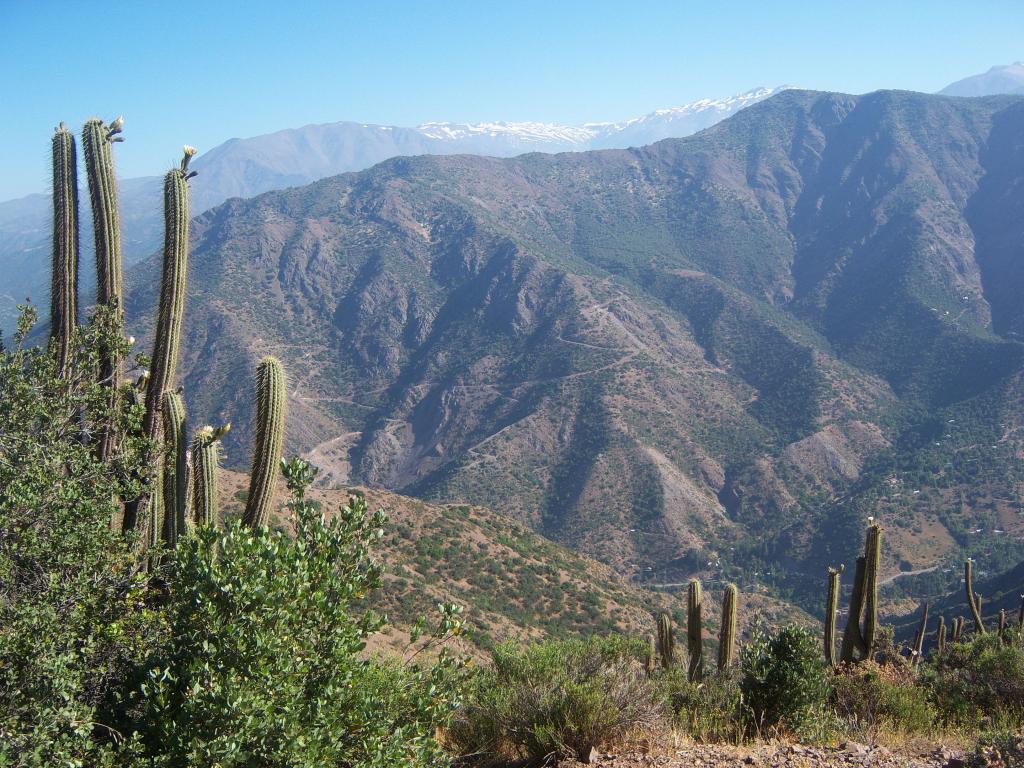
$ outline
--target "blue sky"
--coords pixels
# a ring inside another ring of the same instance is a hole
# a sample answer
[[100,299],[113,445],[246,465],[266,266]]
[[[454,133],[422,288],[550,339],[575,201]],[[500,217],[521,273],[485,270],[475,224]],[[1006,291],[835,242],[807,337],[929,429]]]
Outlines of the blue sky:
[[859,93],[886,87],[933,91],[959,78],[1024,58],[1024,2],[1017,0],[847,2],[635,0],[628,2],[557,0],[396,2],[368,0],[358,2],[186,0],[160,3],[146,1],[0,0],[0,60],[5,76],[0,92],[0,160],[0,201],[47,188],[48,139],[53,126],[62,119],[77,128],[90,115],[126,115],[126,142],[117,148],[122,176],[158,174],[174,161],[183,142],[206,150],[227,139],[313,123],[343,120],[409,125],[431,120],[537,120],[569,123],[626,118],[698,98],[726,96],[758,86],[789,85]]

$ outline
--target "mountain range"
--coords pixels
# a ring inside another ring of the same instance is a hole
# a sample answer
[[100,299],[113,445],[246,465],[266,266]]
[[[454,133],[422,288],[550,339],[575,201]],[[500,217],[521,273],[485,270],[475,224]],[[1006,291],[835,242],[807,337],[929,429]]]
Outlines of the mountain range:
[[[994,571],[1024,558],[1021,495],[1024,260],[1024,97],[962,99],[888,90],[861,96],[790,89],[766,99],[695,135],[642,147],[498,159],[466,155],[392,158],[372,168],[217,206],[195,219],[182,373],[193,423],[235,423],[226,445],[228,464],[244,467],[251,438],[251,393],[239,385],[262,353],[279,354],[290,374],[290,450],[306,454],[334,485],[360,482],[424,498],[485,505],[644,584],[670,584],[697,573],[817,607],[825,564],[852,561],[869,514],[884,520],[887,578],[972,554]],[[158,262],[149,258],[132,270],[128,311],[134,324],[151,315],[158,288]]]
[[[203,179],[194,184],[193,213],[198,214],[232,197],[250,197],[271,190],[297,186],[347,171],[361,170],[394,156],[467,153],[506,157],[531,151],[556,152],[642,145],[667,137],[689,135],[785,88],[776,88],[759,88],[725,99],[704,99],[630,120],[571,126],[532,122],[498,122],[471,124],[436,122],[413,128],[346,122],[306,126],[245,139],[232,139],[198,156],[192,164]],[[39,194],[0,203],[0,270],[8,277],[0,293],[0,328],[11,328],[15,306],[27,296],[44,297],[47,289],[46,256],[49,252],[50,196]],[[120,180],[124,257],[130,264],[152,253],[162,241],[161,178],[156,176]],[[82,237],[83,259],[90,259],[92,231],[85,230]]]

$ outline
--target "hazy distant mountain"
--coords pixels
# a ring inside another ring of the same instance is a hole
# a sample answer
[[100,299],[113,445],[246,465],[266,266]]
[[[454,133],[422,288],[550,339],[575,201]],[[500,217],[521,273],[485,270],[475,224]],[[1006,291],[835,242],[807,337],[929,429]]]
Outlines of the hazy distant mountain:
[[[532,151],[555,152],[644,145],[664,138],[687,136],[787,87],[775,88],[760,88],[724,99],[705,99],[626,121],[571,126],[530,122],[502,122],[467,124],[438,122],[411,128],[344,122],[306,126],[245,139],[232,139],[198,156],[192,165],[200,174],[193,183],[192,209],[196,215],[232,197],[249,197],[271,190],[303,185],[338,173],[361,170],[394,156],[472,154],[506,157]],[[10,326],[15,304],[30,294],[37,303],[46,299],[51,210],[48,195],[37,194],[0,204],[0,272],[6,277],[0,287],[0,328]],[[140,260],[159,246],[162,235],[161,180],[157,176],[128,179],[120,181],[124,251],[128,264]],[[89,265],[92,231],[85,230],[82,239],[84,264]],[[88,209],[83,209],[83,225],[88,228]],[[84,269],[85,281],[92,280],[92,270]]]
[[1016,62],[1009,65],[995,66],[984,73],[968,77],[948,85],[938,92],[942,95],[971,97],[1004,94],[1024,94],[1024,62]]

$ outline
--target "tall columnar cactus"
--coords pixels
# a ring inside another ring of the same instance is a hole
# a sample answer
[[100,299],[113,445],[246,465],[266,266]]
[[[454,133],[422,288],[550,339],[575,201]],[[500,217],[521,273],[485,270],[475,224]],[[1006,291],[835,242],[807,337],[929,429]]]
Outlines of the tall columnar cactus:
[[1021,596],[1021,601],[1018,614],[1018,632],[1024,632],[1024,593]]
[[873,524],[868,527],[865,549],[865,588],[864,592],[865,610],[864,628],[862,634],[865,649],[864,658],[871,659],[876,639],[878,624],[878,577],[880,564],[881,546],[881,529],[879,525]]
[[964,618],[959,616],[954,618],[952,624],[951,639],[953,643],[959,642],[962,636],[964,624]]
[[737,621],[737,610],[738,588],[733,584],[729,584],[726,588],[723,596],[722,613],[719,639],[718,662],[718,670],[723,673],[731,666],[735,653],[735,644]]
[[702,626],[702,592],[700,582],[696,579],[692,579],[689,584],[687,606],[687,641],[689,660],[688,675],[689,681],[700,681],[703,676],[703,668],[702,639],[703,635]]
[[946,645],[947,630],[944,616],[939,616],[936,634],[936,644],[937,652],[941,655],[945,653]]
[[1002,643],[1007,644],[1009,641],[1009,628],[1005,609],[1000,609],[998,627],[998,635]]
[[149,380],[146,393],[144,424],[144,432],[149,439],[157,436],[163,394],[172,387],[179,354],[179,345],[184,313],[189,235],[189,191],[188,180],[196,173],[188,170],[189,162],[196,152],[194,148],[186,145],[180,166],[167,172],[164,181],[164,212],[165,232],[161,287]]
[[928,602],[924,602],[920,621],[915,636],[912,652],[912,664],[916,666],[920,663],[923,657],[923,647],[925,635],[927,631],[927,625],[929,610]]
[[97,304],[123,308],[122,293],[122,265],[120,227],[117,189],[111,147],[114,142],[122,141],[123,118],[119,117],[108,125],[98,118],[88,119],[83,129],[83,142],[88,183],[92,206],[97,270]]
[[[175,547],[179,536],[185,528],[187,481],[187,464],[186,460],[187,446],[184,400],[179,392],[164,392],[162,409],[163,427],[163,439],[166,451],[163,460],[161,497],[163,508],[162,518],[163,522],[161,534],[165,545],[169,550]],[[152,505],[157,506],[157,499],[153,498]]]
[[983,634],[986,632],[981,613],[981,595],[974,592],[973,585],[973,560],[969,558],[965,561],[964,576],[967,601],[973,617],[976,633]]
[[[145,390],[143,426],[143,435],[152,440],[158,440],[161,422],[160,413],[164,394],[172,385],[179,354],[179,345],[184,313],[189,231],[189,195],[188,180],[196,173],[188,171],[189,162],[196,152],[194,148],[186,145],[180,166],[167,172],[164,181],[164,206],[165,234],[161,286],[151,365]],[[144,496],[126,503],[122,526],[126,532],[136,527],[139,514],[148,507],[151,515],[161,513],[153,508]]]
[[826,607],[824,621],[824,648],[826,661],[834,669],[838,667],[839,660],[837,656],[835,639],[836,627],[836,620],[840,589],[840,579],[843,568],[841,565],[839,569],[828,567],[828,583]]
[[273,494],[284,443],[286,388],[284,371],[280,361],[268,355],[258,364],[256,393],[257,401],[255,448],[251,471],[249,490],[243,521],[249,527],[257,527],[266,524],[271,509]]
[[[881,529],[879,525],[872,523],[867,530],[864,555],[857,559],[849,612],[840,655],[841,661],[846,662],[869,659],[872,654],[878,627],[878,576],[881,547]],[[859,624],[862,611],[864,615],[863,627]]]
[[[93,217],[97,274],[97,305],[112,308],[119,318],[123,312],[121,243],[117,190],[111,149],[112,143],[123,140],[120,135],[123,125],[123,118],[119,117],[108,125],[98,118],[88,119],[83,129],[83,148]],[[121,377],[120,362],[111,350],[103,350],[100,363],[100,379],[110,387],[109,407],[113,410]],[[96,454],[105,462],[112,451],[113,433],[112,424],[101,425]]]
[[864,643],[860,628],[860,619],[863,609],[866,568],[866,560],[865,556],[859,556],[856,561],[853,584],[847,621],[842,642],[840,656],[841,662],[852,664],[855,660],[855,653],[863,653]]
[[667,612],[662,612],[659,616],[657,622],[657,644],[662,667],[667,670],[673,668],[675,661],[675,656],[674,652],[675,646],[671,617]]
[[196,525],[217,525],[219,519],[218,498],[219,439],[230,429],[230,424],[216,429],[207,425],[196,432],[192,446],[192,504],[193,518]]
[[72,352],[70,343],[77,324],[77,289],[79,252],[78,192],[75,136],[61,122],[52,139],[52,181],[53,221],[51,295],[51,339],[56,349],[58,365],[62,374],[67,374]]

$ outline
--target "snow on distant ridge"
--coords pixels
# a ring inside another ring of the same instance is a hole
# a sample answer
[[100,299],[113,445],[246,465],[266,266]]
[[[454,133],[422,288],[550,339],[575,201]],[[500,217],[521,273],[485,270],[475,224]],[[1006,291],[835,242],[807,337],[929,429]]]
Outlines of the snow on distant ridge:
[[537,122],[510,122],[502,121],[475,123],[429,122],[418,126],[415,130],[427,138],[444,141],[465,141],[494,139],[503,140],[519,145],[559,146],[564,148],[581,150],[597,146],[629,145],[615,140],[632,138],[634,133],[639,137],[655,140],[675,135],[684,136],[706,127],[746,107],[792,87],[786,85],[772,88],[762,87],[721,99],[702,99],[678,106],[657,110],[646,115],[619,122],[594,122],[576,126]]

